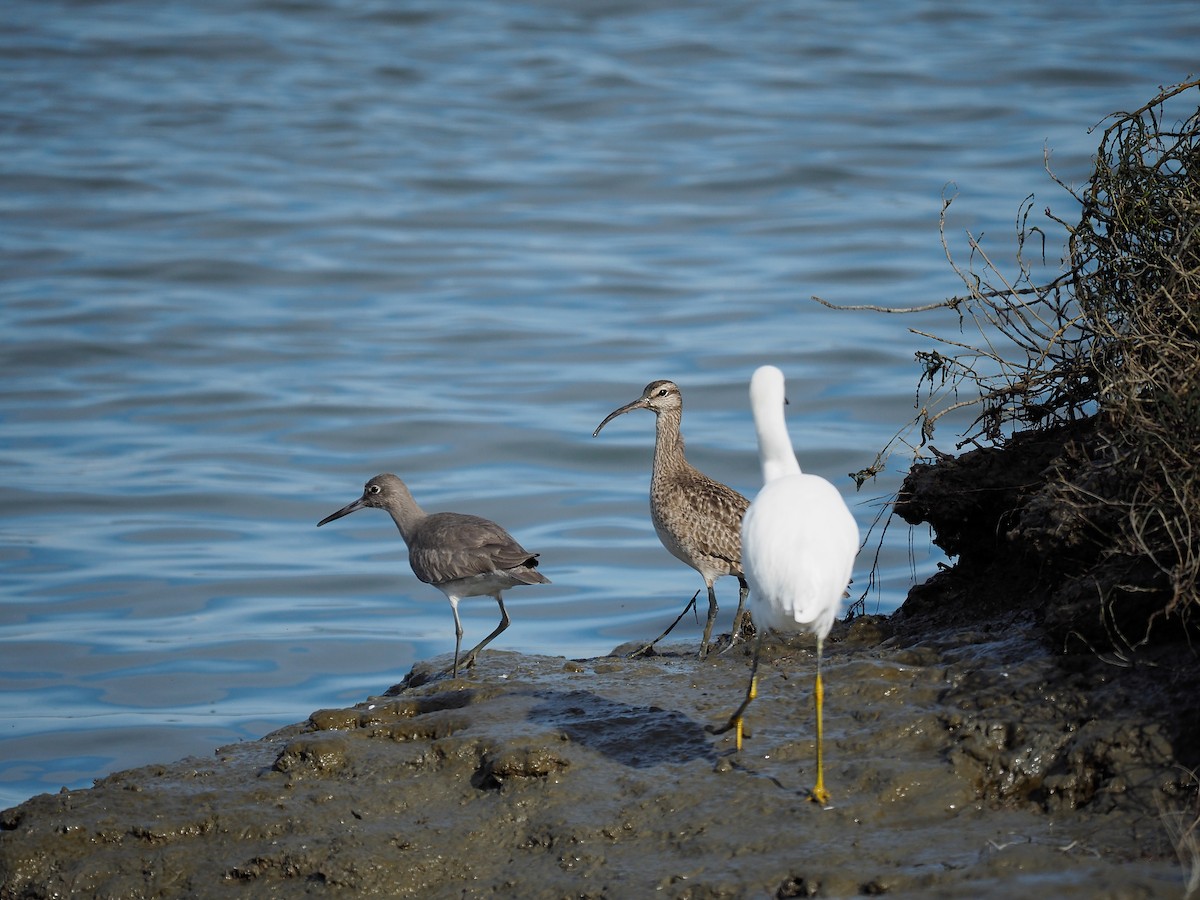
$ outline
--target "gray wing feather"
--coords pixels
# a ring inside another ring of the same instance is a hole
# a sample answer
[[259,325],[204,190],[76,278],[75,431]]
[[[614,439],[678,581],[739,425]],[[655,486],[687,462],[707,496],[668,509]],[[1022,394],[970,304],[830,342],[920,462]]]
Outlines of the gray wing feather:
[[505,571],[517,580],[527,583],[548,583],[547,579],[536,571],[538,554],[527,551],[500,525],[481,517],[458,513],[436,513],[426,518],[413,545],[409,547],[410,564],[415,574],[421,581],[435,585],[497,571]]

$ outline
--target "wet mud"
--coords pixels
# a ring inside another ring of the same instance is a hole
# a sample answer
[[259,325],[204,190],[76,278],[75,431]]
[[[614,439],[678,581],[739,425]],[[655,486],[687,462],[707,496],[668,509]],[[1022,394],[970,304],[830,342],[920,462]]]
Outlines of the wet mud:
[[1150,697],[1166,676],[1054,652],[1027,614],[983,625],[915,628],[905,617],[864,617],[838,625],[826,646],[827,809],[807,799],[814,777],[813,706],[814,644],[804,637],[766,642],[759,699],[750,708],[746,748],[734,754],[731,735],[711,736],[704,726],[723,722],[745,691],[750,649],[744,644],[699,661],[692,646],[677,645],[652,658],[606,657],[583,661],[486,651],[466,678],[443,678],[432,663],[416,667],[404,684],[350,708],[316,711],[307,722],[197,758],[115,774],[87,789],[39,796],[0,814],[0,897],[512,896],[517,897],[1011,897],[1024,890],[1057,897],[1182,897],[1185,879],[1165,818],[1195,812],[1195,790],[1169,726]]

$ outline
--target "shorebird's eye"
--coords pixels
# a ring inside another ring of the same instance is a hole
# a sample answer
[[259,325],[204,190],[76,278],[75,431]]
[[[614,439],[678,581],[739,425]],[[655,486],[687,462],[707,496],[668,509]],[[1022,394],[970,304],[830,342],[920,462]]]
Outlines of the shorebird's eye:
[[368,489],[370,493],[375,494],[380,493],[381,489],[379,485],[370,485]]
[[658,395],[661,397],[665,397],[668,393],[667,389],[664,388],[659,391]]

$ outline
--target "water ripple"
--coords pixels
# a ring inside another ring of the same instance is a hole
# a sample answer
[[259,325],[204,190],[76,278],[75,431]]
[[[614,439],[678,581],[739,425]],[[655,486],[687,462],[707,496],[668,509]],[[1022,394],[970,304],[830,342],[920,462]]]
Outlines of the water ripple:
[[[371,474],[397,471],[423,504],[492,516],[541,553],[553,585],[511,593],[512,626],[495,646],[583,657],[653,633],[673,617],[700,580],[658,546],[645,509],[653,427],[648,414],[589,437],[603,415],[658,377],[683,384],[690,458],[710,474],[751,493],[759,478],[744,385],[755,365],[770,360],[788,372],[796,443],[806,467],[837,480],[865,526],[898,483],[903,460],[860,496],[848,480],[913,412],[915,327],[938,327],[929,316],[905,321],[829,312],[806,298],[901,305],[938,299],[960,289],[936,239],[943,191],[957,184],[951,236],[970,228],[1009,249],[1016,206],[1031,191],[1062,201],[1041,170],[1044,146],[1068,182],[1085,176],[1097,138],[1085,130],[1114,109],[1133,107],[1192,67],[1200,30],[1190,3],[1110,4],[1086,19],[1066,0],[969,9],[930,0],[909,8],[885,4],[469,3],[405,5],[289,0],[206,4],[18,0],[0,33],[1,200],[0,411],[0,631],[4,732],[0,737],[0,805],[155,758],[201,751],[384,689],[414,662],[452,647],[450,614],[440,593],[410,576],[398,534],[385,516],[362,513],[317,532],[315,521],[352,499]],[[925,537],[895,529],[884,543],[872,608],[890,610],[937,560]],[[469,635],[493,627],[494,603],[463,604]]]

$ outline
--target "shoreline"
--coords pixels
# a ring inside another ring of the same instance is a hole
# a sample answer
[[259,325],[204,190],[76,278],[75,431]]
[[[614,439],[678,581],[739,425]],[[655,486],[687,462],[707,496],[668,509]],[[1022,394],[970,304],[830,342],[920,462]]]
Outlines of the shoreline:
[[1193,807],[1195,794],[1166,727],[1147,700],[1144,669],[1115,670],[1099,660],[1053,654],[1029,616],[936,629],[900,614],[839,622],[826,645],[827,782],[834,801],[825,810],[806,800],[814,768],[812,689],[814,642],[806,637],[765,642],[760,695],[749,710],[746,749],[735,755],[732,735],[710,736],[703,726],[721,722],[741,699],[750,662],[748,644],[698,661],[690,644],[634,661],[613,655],[581,661],[487,650],[467,678],[422,680],[438,670],[431,662],[416,665],[406,683],[346,709],[318,710],[306,721],[198,758],[115,773],[88,789],[41,795],[0,814],[0,897],[229,895],[382,896],[508,895],[534,897],[665,895],[675,897],[796,896],[1009,896],[1019,884],[1060,896],[1182,896],[1184,879],[1164,817]]

